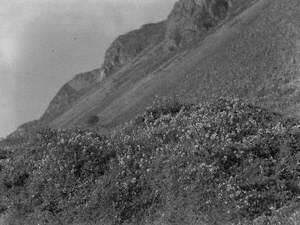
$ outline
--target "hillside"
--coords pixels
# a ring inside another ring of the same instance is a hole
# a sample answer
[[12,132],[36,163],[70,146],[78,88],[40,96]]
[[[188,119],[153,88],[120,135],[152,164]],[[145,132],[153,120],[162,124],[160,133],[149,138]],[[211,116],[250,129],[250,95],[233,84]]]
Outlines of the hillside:
[[22,125],[6,139],[0,141],[0,225],[174,225],[275,225],[291,225],[300,224],[300,63],[300,0],[179,0],[164,21],[148,24],[116,38],[106,52],[104,61],[94,70],[77,75],[60,89],[40,119]]
[[[104,61],[99,69],[77,75],[69,82],[65,84],[50,103],[46,111],[40,119],[36,122],[23,125],[19,129],[22,134],[40,127],[60,127],[85,126],[89,117],[98,115],[103,110],[120,97],[128,94],[133,87],[138,88],[140,84],[151,77],[153,73],[159,72],[160,69],[181,58],[182,52],[186,51],[189,43],[195,43],[200,42],[224,21],[232,18],[241,12],[250,5],[253,1],[244,1],[246,0],[234,1],[223,0],[217,1],[205,1],[182,0],[176,3],[168,18],[164,21],[157,23],[144,25],[139,29],[120,36],[113,42],[106,52]],[[106,127],[110,129],[111,125],[106,126],[102,121],[107,119],[100,118],[98,127]],[[110,113],[110,121],[114,117],[118,117],[119,109],[112,109],[118,111]],[[145,93],[150,99],[145,102],[150,103],[155,89],[150,93]],[[133,99],[128,101],[132,104],[139,104]],[[130,118],[137,113],[130,113]],[[132,111],[136,108],[132,106]],[[189,70],[188,65],[185,69]]]
[[93,125],[104,130],[108,130],[132,118],[150,104],[155,95],[168,96],[180,95],[189,99],[194,98],[206,100],[222,96],[238,97],[250,100],[254,103],[273,110],[297,116],[298,110],[298,99],[299,49],[299,4],[297,0],[286,1],[271,0],[249,1],[242,0],[228,1],[204,1],[182,0],[177,2],[167,19],[159,23],[145,25],[139,29],[120,36],[113,42],[106,52],[104,61],[99,68],[93,71],[77,75],[69,82],[65,84],[50,103],[46,111],[38,121],[23,125],[20,129],[22,134],[40,127],[66,128],[91,126],[87,123],[90,117],[97,117],[97,123]]
[[[297,115],[299,102],[298,91],[299,59],[299,28],[300,24],[299,15],[300,6],[298,0],[289,0],[231,1],[211,1],[209,5],[202,1],[196,2],[188,0],[182,0],[177,3],[166,21],[158,24],[144,26],[141,30],[134,31],[117,39],[108,50],[104,68],[111,68],[114,64],[116,69],[109,69],[110,73],[100,82],[93,80],[81,94],[73,94],[58,103],[59,113],[50,110],[57,107],[51,103],[47,111],[54,119],[46,123],[55,128],[69,128],[77,126],[85,127],[89,117],[93,116],[98,118],[96,126],[107,130],[133,118],[136,114],[143,111],[151,102],[155,95],[166,96],[184,95],[187,99],[195,98],[206,100],[212,99],[222,96],[237,97],[250,100],[254,103],[273,110],[291,115]],[[152,35],[147,43],[143,38],[150,36],[143,29],[150,29]],[[128,40],[143,40],[144,46],[135,46],[137,42]],[[204,23],[199,23],[204,17],[208,20]],[[184,31],[189,27],[194,27],[195,30]],[[216,2],[223,2],[220,6]],[[66,87],[64,92],[68,92]]]

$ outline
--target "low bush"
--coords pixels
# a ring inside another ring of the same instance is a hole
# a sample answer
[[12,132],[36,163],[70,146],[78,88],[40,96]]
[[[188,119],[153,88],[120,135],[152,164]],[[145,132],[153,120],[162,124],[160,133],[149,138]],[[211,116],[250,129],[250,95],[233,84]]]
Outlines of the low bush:
[[237,100],[221,99],[211,104],[187,104],[172,100],[157,101],[140,116],[110,136],[102,136],[89,131],[75,130],[58,131],[54,130],[46,130],[37,134],[35,139],[23,149],[16,152],[2,163],[1,180],[2,203],[10,210],[16,211],[25,218],[31,217],[37,220],[35,215],[46,215],[39,219],[40,224],[53,224],[69,224],[80,222],[124,224],[129,223],[149,223],[153,221],[160,221],[165,224],[191,224],[195,223],[222,224],[271,216],[278,209],[290,203],[295,202],[300,193],[299,181],[300,133],[292,131],[299,122]]
[[99,117],[96,115],[93,115],[89,116],[86,120],[86,124],[90,126],[92,126],[96,125],[99,121]]

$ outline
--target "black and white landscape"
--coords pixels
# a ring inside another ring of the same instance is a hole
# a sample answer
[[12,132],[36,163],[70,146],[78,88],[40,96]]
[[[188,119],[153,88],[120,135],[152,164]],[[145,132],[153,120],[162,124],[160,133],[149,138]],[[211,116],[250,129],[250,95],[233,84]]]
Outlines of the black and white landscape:
[[[63,3],[43,4],[30,0],[14,4],[22,9],[27,9],[28,5],[37,7],[46,6],[52,10],[42,10],[38,18],[42,20],[66,9],[79,23],[85,21],[87,25],[69,40],[64,40],[66,30],[49,29],[45,38],[46,49],[52,49],[50,53],[61,57],[55,65],[61,75],[63,71],[75,71],[71,78],[66,75],[57,93],[50,88],[57,76],[49,73],[51,66],[46,70],[47,75],[43,82],[43,74],[39,74],[39,82],[34,81],[34,76],[26,76],[23,84],[30,96],[32,84],[41,84],[33,99],[45,99],[41,91],[45,88],[54,97],[46,103],[44,112],[34,120],[24,123],[0,142],[0,225],[91,225],[122,224],[201,225],[300,224],[300,17],[300,0],[184,0],[159,2],[155,0],[134,0],[105,2],[100,0],[81,2],[62,0]],[[107,38],[136,25],[136,21],[132,17],[151,22],[108,41]],[[113,20],[97,21],[97,6],[103,15],[110,15]],[[40,110],[28,109],[27,116],[40,113],[41,102],[32,105]],[[38,56],[42,62],[53,59],[46,52]],[[67,45],[70,49],[64,47],[66,42],[82,42],[78,52],[75,44]],[[79,57],[64,62],[63,55],[69,59],[79,52],[83,52]],[[96,37],[100,37],[99,45],[91,46]],[[66,29],[77,27],[71,23],[66,23]],[[11,68],[18,67],[17,63],[7,63]],[[37,73],[42,71],[41,64],[37,64]],[[48,27],[42,27],[36,31],[46,31]],[[85,52],[85,46],[94,49]],[[84,72],[80,69],[87,67],[91,68]]]

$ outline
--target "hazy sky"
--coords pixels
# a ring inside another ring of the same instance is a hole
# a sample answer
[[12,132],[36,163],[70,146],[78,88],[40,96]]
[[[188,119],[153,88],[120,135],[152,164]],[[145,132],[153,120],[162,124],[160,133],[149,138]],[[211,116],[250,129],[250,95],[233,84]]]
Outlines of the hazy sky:
[[4,136],[26,121],[39,118],[61,86],[76,74],[100,67],[103,59],[105,49],[118,35],[140,26],[145,23],[155,22],[166,18],[176,0],[0,0],[0,137]]

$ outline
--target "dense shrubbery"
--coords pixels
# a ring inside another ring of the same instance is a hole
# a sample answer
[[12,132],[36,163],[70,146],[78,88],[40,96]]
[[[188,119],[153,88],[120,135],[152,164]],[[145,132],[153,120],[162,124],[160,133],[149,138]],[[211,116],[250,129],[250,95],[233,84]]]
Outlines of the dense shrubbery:
[[300,134],[295,129],[296,121],[281,116],[236,100],[230,101],[222,99],[212,104],[196,105],[184,104],[171,100],[159,100],[144,113],[108,138],[93,133],[78,130],[72,131],[61,131],[47,130],[39,133],[34,141],[21,151],[16,152],[11,158],[2,162],[3,169],[1,173],[2,204],[19,215],[34,218],[41,224],[53,223],[66,224],[76,221],[85,221],[92,220],[108,223],[144,222],[156,220],[168,224],[187,224],[204,222],[215,224],[254,218],[263,215],[268,216],[275,210],[294,201],[300,195],[299,180]]

